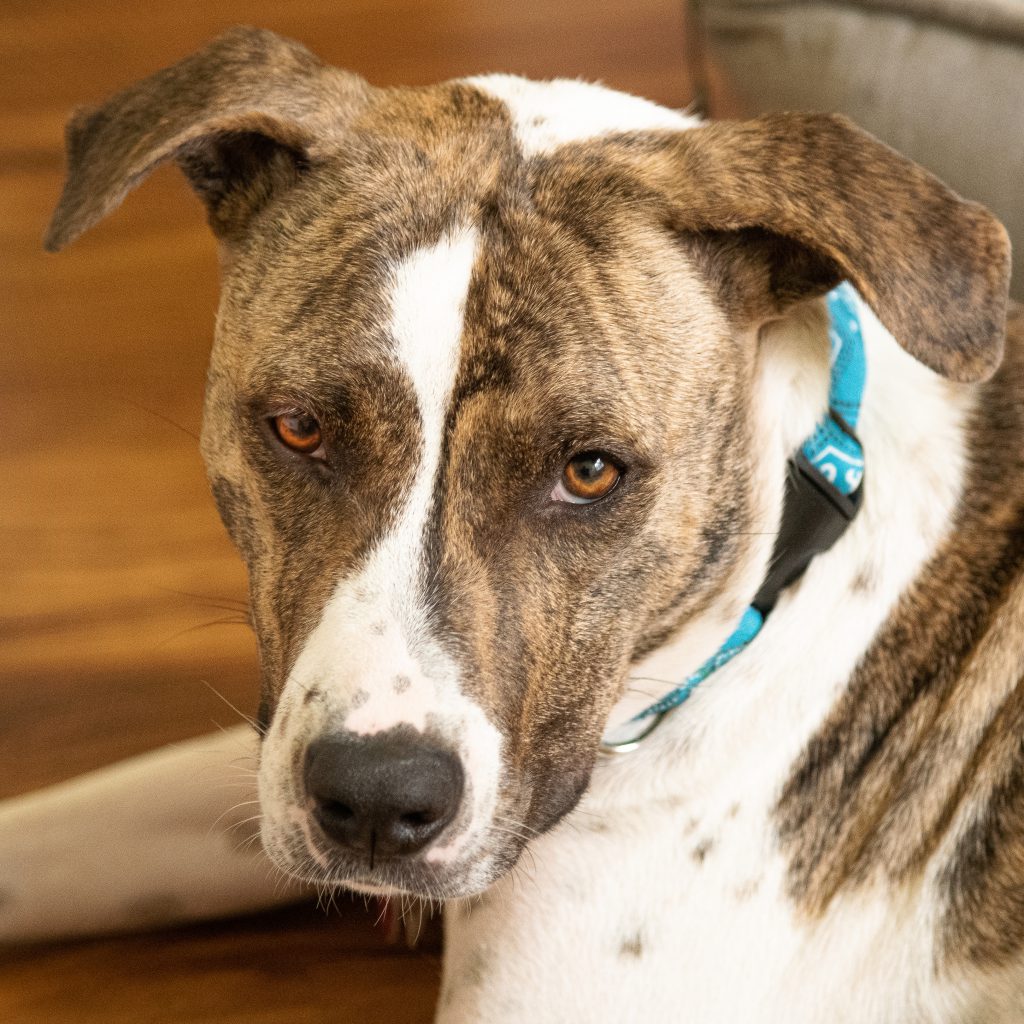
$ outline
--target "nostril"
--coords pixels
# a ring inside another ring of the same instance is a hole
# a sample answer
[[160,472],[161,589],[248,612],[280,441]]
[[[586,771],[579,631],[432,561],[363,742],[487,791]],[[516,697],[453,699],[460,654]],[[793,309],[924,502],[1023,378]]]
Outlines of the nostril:
[[349,821],[355,817],[355,811],[347,805],[338,801],[328,800],[322,800],[317,802],[320,813],[328,815],[333,819],[340,822],[345,822]]
[[403,813],[399,819],[402,824],[415,828],[432,825],[437,820],[438,816],[436,812],[429,810],[421,810],[419,811],[412,811]]

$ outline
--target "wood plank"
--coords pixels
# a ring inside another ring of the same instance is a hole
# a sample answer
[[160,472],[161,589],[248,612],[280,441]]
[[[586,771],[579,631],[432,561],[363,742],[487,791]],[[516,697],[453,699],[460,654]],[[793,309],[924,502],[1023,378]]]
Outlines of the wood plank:
[[328,916],[314,907],[290,909],[244,919],[152,934],[94,940],[9,954],[0,964],[0,1019],[10,1024],[180,1024],[184,1021],[223,1024],[322,1024],[339,1021],[365,1021],[377,1024],[427,1024],[432,1018],[432,1005],[440,968],[438,924],[429,925],[416,952],[389,944],[360,905],[345,902]]

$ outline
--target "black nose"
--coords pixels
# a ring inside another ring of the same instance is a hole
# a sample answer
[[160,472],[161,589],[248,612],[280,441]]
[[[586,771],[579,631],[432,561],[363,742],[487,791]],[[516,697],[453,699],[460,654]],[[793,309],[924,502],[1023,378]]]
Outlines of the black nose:
[[314,804],[314,814],[324,833],[338,844],[373,861],[378,856],[401,856],[415,853],[438,835],[456,814],[461,800],[464,778],[460,760],[453,753],[430,744],[421,737],[402,731],[367,737],[337,735],[324,737],[311,744],[307,751],[305,774],[307,791]]

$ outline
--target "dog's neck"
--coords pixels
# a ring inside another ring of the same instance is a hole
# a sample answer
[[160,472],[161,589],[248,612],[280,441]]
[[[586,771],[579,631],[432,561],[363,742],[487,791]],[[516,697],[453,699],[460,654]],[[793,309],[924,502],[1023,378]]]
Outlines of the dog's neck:
[[[948,530],[963,486],[965,459],[964,422],[975,401],[972,387],[951,385],[904,354],[866,305],[859,303],[869,370],[859,431],[867,460],[864,506],[858,518],[833,549],[815,559],[804,578],[786,590],[762,632],[742,655],[703,683],[690,703],[674,712],[644,744],[652,749],[683,744],[689,749],[702,736],[702,767],[714,762],[714,749],[736,751],[733,737],[748,735],[744,723],[783,716],[785,743],[775,736],[765,752],[790,761],[834,700],[886,615]],[[771,510],[761,543],[759,566],[766,564],[781,511],[786,460],[813,429],[826,408],[828,387],[828,323],[823,304],[812,304],[763,331],[755,414],[759,423],[758,484]],[[735,626],[734,601],[687,624],[673,639],[633,668],[629,688],[609,719],[611,724],[621,723],[664,694],[714,652]],[[602,792],[602,780],[632,777],[629,767],[618,763],[599,768],[595,791]],[[743,585],[753,594],[763,569],[755,567]],[[672,787],[672,775],[657,777]]]

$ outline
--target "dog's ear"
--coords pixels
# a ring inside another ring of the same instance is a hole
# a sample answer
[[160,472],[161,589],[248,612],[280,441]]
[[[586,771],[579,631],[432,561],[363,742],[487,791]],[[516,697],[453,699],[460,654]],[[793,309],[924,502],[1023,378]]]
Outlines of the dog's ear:
[[241,232],[249,218],[274,195],[296,181],[304,168],[335,146],[346,125],[364,105],[371,89],[362,79],[324,64],[299,44],[264,30],[242,27],[232,29],[186,59],[131,86],[96,108],[76,111],[67,128],[68,178],[43,244],[52,252],[71,242],[117,206],[132,188],[160,163],[175,158],[206,205],[211,225],[217,236],[229,241]]
[[621,153],[647,180],[654,173],[658,194],[668,197],[667,217],[675,230],[723,238],[730,233],[733,253],[747,252],[762,269],[759,285],[778,309],[797,299],[826,291],[844,277],[851,281],[894,337],[911,355],[949,379],[966,382],[987,379],[1002,361],[1010,267],[1010,243],[1004,227],[983,206],[962,200],[935,177],[840,116],[792,113],[768,115],[746,122],[715,122],[654,141],[639,155],[633,145]]

